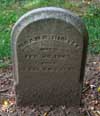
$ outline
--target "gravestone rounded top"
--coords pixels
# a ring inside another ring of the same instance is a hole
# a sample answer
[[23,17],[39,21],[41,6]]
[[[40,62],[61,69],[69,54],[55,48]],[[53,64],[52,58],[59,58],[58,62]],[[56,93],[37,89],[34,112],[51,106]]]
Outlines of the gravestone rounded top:
[[85,37],[84,42],[85,40],[87,44],[88,37],[86,29],[84,24],[78,16],[71,12],[71,11],[60,8],[54,7],[43,7],[45,8],[40,8],[30,11],[22,16],[16,23],[13,28],[11,35],[11,36],[13,40],[12,43],[13,41],[13,45],[15,45],[17,40],[18,36],[25,27],[33,22],[34,22],[45,19],[58,19],[66,22],[71,24],[80,32],[83,37],[84,39]]

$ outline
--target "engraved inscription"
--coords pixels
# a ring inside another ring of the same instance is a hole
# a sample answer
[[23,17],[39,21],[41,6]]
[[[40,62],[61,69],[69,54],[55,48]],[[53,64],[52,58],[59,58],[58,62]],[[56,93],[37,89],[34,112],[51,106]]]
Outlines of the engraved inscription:
[[[23,63],[22,64],[20,63],[21,67],[22,65],[24,67],[20,69],[22,71],[39,72],[62,72],[75,70],[75,68],[71,65],[72,63],[68,65],[67,63],[66,65],[66,59],[71,59],[72,55],[71,55],[69,50],[67,48],[70,47],[75,50],[75,47],[77,51],[79,49],[79,45],[73,40],[68,39],[66,35],[60,34],[62,35],[52,34],[43,34],[37,35],[39,34],[34,34],[34,37],[31,37],[31,39],[26,40],[25,39],[23,43],[18,44],[19,48],[24,50],[24,51],[20,53],[23,54],[21,53],[25,54],[23,55],[25,60],[22,60],[26,62],[26,63],[21,62]],[[35,46],[35,42],[39,44],[40,45],[37,49],[33,46]],[[52,41],[56,41],[56,45],[52,46]],[[45,44],[40,42],[46,41],[44,40],[48,40]],[[63,45],[69,45],[68,47],[66,46],[65,48]],[[24,68],[25,63],[26,64],[26,68]],[[35,50],[37,51],[35,55]],[[61,46],[62,45],[62,48]]]
[[77,49],[79,49],[79,47],[78,43],[77,43],[73,40],[69,40],[67,36],[67,35],[60,34],[62,35],[54,34],[39,34],[41,35],[34,34],[34,36],[27,40],[23,40],[25,41],[23,43],[19,43],[18,46],[19,48],[23,49],[27,46],[28,46],[33,43],[39,41],[47,40],[58,41],[65,42],[69,44],[70,45],[71,45]]
[[[46,51],[46,52],[40,50],[41,52],[41,54],[25,54],[24,56],[25,60],[23,61],[27,62],[24,64],[23,62],[19,64],[21,65],[21,68],[20,69],[23,73],[23,71],[27,72],[25,71],[34,72],[62,72],[75,70],[75,69],[70,63],[68,64],[66,59],[68,59],[69,58],[70,60],[70,55],[61,49],[59,47],[59,50],[58,48],[56,52],[51,54],[50,51],[49,47]],[[26,64],[26,68],[24,68],[25,65]]]

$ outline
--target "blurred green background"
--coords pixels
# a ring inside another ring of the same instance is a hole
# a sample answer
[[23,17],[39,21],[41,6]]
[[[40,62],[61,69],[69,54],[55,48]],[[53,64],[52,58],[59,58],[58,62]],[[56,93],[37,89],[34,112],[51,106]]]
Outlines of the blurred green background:
[[99,54],[100,52],[100,1],[98,0],[98,2],[96,1],[93,2],[88,0],[83,1],[81,0],[46,0],[0,0],[0,63],[1,63],[6,59],[10,59],[11,55],[11,36],[10,38],[11,31],[13,26],[20,16],[21,16],[25,13],[32,9],[41,7],[46,6],[55,6],[59,7],[66,8],[78,14],[83,20],[87,28],[89,35],[89,39],[88,52],[92,54]]

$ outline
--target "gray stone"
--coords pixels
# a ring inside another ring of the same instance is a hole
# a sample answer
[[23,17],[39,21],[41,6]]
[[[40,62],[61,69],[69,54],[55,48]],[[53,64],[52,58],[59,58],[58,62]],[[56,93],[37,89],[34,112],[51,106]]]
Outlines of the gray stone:
[[80,18],[72,13],[70,11],[59,8],[51,7],[46,7],[44,8],[40,8],[29,12],[20,18],[16,24],[15,25],[12,32],[12,42],[14,70],[15,86],[17,97],[17,104],[20,105],[41,104],[42,105],[65,105],[69,107],[72,106],[80,106],[81,97],[81,93],[83,80],[85,63],[86,58],[87,46],[88,35],[84,25]]

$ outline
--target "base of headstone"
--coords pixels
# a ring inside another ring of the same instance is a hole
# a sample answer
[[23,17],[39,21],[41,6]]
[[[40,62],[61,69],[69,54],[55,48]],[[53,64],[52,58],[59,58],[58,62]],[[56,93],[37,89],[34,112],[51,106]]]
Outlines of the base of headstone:
[[[78,85],[75,89],[76,85],[75,87],[73,84],[73,88],[74,88],[73,90],[70,85],[69,91],[67,88],[68,88],[68,84],[66,84],[66,82],[64,78],[57,78],[50,79],[47,77],[43,78],[41,74],[42,79],[34,78],[40,80],[38,81],[32,81],[31,79],[31,81],[26,78],[26,80],[26,81],[24,80],[24,83],[22,82],[19,84],[15,86],[16,94],[17,105],[20,106],[25,106],[33,104],[40,105],[52,105],[56,106],[65,105],[69,107],[74,106],[72,107],[79,106],[80,106],[80,88]],[[59,83],[56,82],[56,79],[59,82]],[[49,83],[47,84],[46,82],[48,81]],[[59,81],[57,79],[61,80]],[[74,84],[77,85],[77,84],[78,83]],[[76,92],[73,91],[75,90]],[[25,79],[24,77],[23,80],[24,79]],[[68,94],[69,93],[71,94]]]

